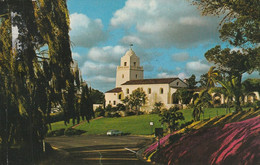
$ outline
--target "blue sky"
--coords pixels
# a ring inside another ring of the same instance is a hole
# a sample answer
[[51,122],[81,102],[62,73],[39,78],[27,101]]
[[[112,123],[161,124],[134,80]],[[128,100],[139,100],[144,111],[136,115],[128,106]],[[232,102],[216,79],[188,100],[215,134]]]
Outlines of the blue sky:
[[219,40],[218,25],[220,18],[213,16],[201,16],[195,5],[193,7],[188,0],[68,0],[68,6],[70,14],[71,28],[70,34],[73,45],[72,50],[74,59],[78,61],[84,80],[94,88],[104,92],[115,87],[116,69],[120,62],[120,59],[129,48],[129,44],[134,44],[133,49],[140,58],[142,67],[144,65],[144,78],[158,78],[175,77],[186,78],[191,76],[191,74],[195,74],[198,79],[201,74],[206,73],[211,65],[204,59],[204,52],[218,44],[224,44]]

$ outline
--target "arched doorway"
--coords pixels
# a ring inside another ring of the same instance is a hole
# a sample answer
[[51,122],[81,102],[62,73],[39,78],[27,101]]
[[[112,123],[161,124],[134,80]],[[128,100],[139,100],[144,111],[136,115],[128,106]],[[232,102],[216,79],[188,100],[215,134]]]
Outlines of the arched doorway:
[[247,96],[247,101],[248,103],[252,103],[256,100],[257,100],[256,94],[254,93],[249,93]]
[[212,98],[214,106],[215,105],[220,105],[221,103],[221,94],[217,93],[215,93]]

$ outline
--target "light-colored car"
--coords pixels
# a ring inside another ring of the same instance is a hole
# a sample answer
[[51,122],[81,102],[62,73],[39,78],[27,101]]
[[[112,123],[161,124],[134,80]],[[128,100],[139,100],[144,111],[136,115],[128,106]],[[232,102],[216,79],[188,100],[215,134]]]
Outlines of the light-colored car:
[[110,136],[116,136],[123,135],[123,132],[118,130],[109,130],[108,132],[107,130],[107,135]]

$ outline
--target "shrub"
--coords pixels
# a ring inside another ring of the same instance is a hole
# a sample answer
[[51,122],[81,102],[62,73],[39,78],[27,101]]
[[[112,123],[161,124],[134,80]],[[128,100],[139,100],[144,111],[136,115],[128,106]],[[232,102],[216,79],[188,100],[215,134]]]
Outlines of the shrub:
[[143,115],[145,113],[142,111],[137,111],[137,113],[136,111],[137,115]]
[[72,128],[68,128],[64,131],[64,135],[69,136],[76,135],[80,135],[86,132],[87,131],[81,130],[80,130]]
[[95,115],[96,117],[105,116],[105,111],[102,107],[98,107],[95,111]]
[[113,114],[112,113],[112,117],[121,117],[121,115],[117,112]]
[[163,106],[163,103],[161,102],[156,102],[153,107],[151,114],[159,114],[160,113]]
[[121,117],[121,115],[117,112],[105,112],[105,117],[111,118],[116,117]]
[[60,113],[52,114],[51,113],[49,120],[48,119],[49,123],[52,123],[64,120],[64,113],[62,112],[58,112]]
[[125,105],[120,103],[116,105],[116,111],[125,111],[126,109]]
[[112,117],[112,116],[111,112],[105,112],[105,117]]
[[136,115],[136,113],[131,111],[127,111],[129,112],[126,112],[126,116],[131,116]]
[[48,133],[47,132],[47,137],[52,137],[65,135],[64,134],[65,129],[63,128],[61,129],[52,131]]

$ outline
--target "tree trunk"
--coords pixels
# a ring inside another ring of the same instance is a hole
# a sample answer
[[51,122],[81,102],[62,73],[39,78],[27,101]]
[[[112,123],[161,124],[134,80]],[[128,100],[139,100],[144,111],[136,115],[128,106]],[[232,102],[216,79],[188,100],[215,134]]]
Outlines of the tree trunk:
[[235,111],[237,112],[242,111],[240,100],[240,95],[236,94],[235,97]]

